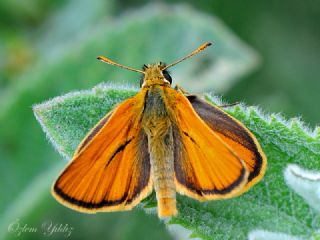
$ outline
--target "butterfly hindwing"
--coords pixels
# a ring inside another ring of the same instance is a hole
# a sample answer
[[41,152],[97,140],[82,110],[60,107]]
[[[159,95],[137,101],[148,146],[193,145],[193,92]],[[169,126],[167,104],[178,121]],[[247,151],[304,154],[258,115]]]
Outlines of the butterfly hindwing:
[[229,145],[232,149],[246,164],[247,168],[249,172],[248,182],[242,192],[246,191],[253,185],[259,181],[263,176],[265,172],[266,168],[266,158],[258,142],[255,137],[243,124],[220,109],[197,96],[193,95],[187,96],[187,97],[195,111],[201,118],[223,141]]
[[186,97],[177,91],[170,89],[166,89],[167,103],[170,107],[173,120],[174,156],[174,164],[176,188],[178,192],[200,200],[205,200],[229,198],[235,196],[243,187],[247,183],[248,172],[244,163],[220,138],[220,137],[205,124],[194,110],[192,106]]
[[63,204],[69,207],[83,212],[114,211],[126,210],[130,209],[152,192],[152,185],[150,173],[150,162],[148,149],[147,136],[141,128],[139,122],[141,118],[141,112],[143,101],[143,96],[137,95],[136,97],[128,99],[117,107],[108,118],[107,121],[101,120],[92,131],[87,135],[91,137],[85,144],[81,143],[71,162],[62,173],[54,184],[52,191],[54,196]]

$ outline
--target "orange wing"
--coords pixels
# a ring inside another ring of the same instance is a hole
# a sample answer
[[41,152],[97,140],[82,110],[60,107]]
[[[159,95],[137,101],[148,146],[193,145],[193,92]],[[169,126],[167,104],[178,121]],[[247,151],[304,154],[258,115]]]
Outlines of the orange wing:
[[84,139],[78,148],[72,160],[53,185],[52,192],[56,199],[63,204],[73,209],[84,212],[111,211],[129,210],[152,192],[152,184],[150,174],[150,164],[147,139],[146,135],[140,127],[141,113],[143,109],[144,93],[141,92],[133,98],[128,99],[117,107],[113,112],[102,119]]
[[176,188],[178,192],[200,200],[205,200],[229,198],[235,196],[244,186],[247,182],[248,172],[245,164],[233,150],[213,131],[204,123],[194,110],[187,98],[175,90],[167,89],[166,92],[168,105],[172,115],[174,124],[173,128],[174,144],[174,160]]
[[245,187],[241,192],[247,191],[248,189],[256,183],[261,180],[265,172],[267,160],[258,142],[253,134],[240,122],[215,106],[205,101],[194,95],[192,95],[187,97],[195,111],[206,124],[231,148],[233,152],[243,160],[246,164],[246,166],[250,173],[248,178],[248,182]]

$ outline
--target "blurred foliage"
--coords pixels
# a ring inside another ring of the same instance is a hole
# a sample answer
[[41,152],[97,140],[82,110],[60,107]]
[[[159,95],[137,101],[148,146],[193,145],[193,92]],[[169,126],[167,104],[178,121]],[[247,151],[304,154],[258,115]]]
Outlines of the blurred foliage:
[[[297,119],[287,123],[277,115],[263,116],[258,109],[241,106],[236,106],[230,113],[242,122],[255,134],[268,158],[268,170],[262,182],[240,197],[228,200],[203,203],[184,197],[178,197],[178,203],[179,215],[171,219],[168,223],[181,225],[192,231],[192,236],[204,239],[247,239],[248,233],[255,229],[260,229],[300,236],[309,239],[320,227],[320,215],[317,210],[312,208],[297,195],[293,194],[292,190],[288,188],[283,177],[283,171],[288,164],[294,163],[309,169],[320,169],[319,157],[320,153],[320,131],[310,134]],[[92,90],[72,93],[54,99],[34,107],[36,116],[51,142],[61,154],[69,159],[87,132],[108,112],[116,105],[125,99],[134,95],[137,91],[123,87],[107,86],[99,85]],[[214,100],[211,95],[207,95],[207,99],[216,104],[221,105],[220,101]]]
[[[290,116],[302,116],[306,121],[314,126],[320,123],[320,111],[316,110],[315,106],[320,100],[320,74],[319,70],[320,60],[320,32],[319,28],[320,14],[320,0],[309,0],[302,2],[298,0],[288,1],[279,1],[275,0],[267,1],[258,0],[228,1],[207,1],[203,0],[195,1],[187,0],[178,2],[188,2],[198,9],[207,13],[214,14],[224,21],[234,32],[258,51],[262,57],[262,67],[239,83],[233,86],[232,90],[225,93],[230,101],[244,101],[255,105],[259,104],[265,109],[271,112],[283,112]],[[146,0],[122,0],[123,5],[136,6],[142,5]]]
[[0,50],[2,54],[0,62],[0,72],[1,76],[0,81],[0,88],[5,87],[13,81],[15,77],[33,63],[35,55],[34,50],[35,47],[30,36],[34,35],[36,31],[35,29],[39,28],[48,17],[58,8],[62,6],[62,1],[49,2],[45,3],[41,1],[23,1],[23,3],[15,0],[13,1],[5,0],[0,2],[0,34],[1,36],[0,41],[1,45]]
[[[104,80],[112,81],[130,79],[137,79],[136,74],[101,65],[93,59],[99,54],[104,54],[125,64],[138,67],[144,62],[162,60],[171,61],[191,50],[194,46],[203,41],[216,39],[199,39],[197,26],[200,13],[194,18],[187,18],[193,28],[188,28],[188,37],[180,38],[173,34],[177,31],[168,22],[166,31],[158,31],[158,43],[166,42],[157,50],[149,45],[146,49],[138,49],[140,42],[133,42],[142,39],[148,43],[148,32],[155,29],[144,28],[143,19],[139,29],[130,32],[141,36],[126,39],[131,44],[119,47],[117,39],[109,40],[112,30],[126,29],[121,23],[121,19],[145,5],[145,1],[84,1],[12,1],[6,0],[0,2],[0,137],[0,189],[5,189],[6,194],[0,197],[0,219],[7,215],[23,218],[26,222],[41,223],[44,218],[49,218],[54,211],[58,222],[69,212],[70,222],[80,229],[94,233],[88,225],[77,224],[78,215],[60,206],[50,198],[47,187],[57,173],[57,165],[62,166],[59,157],[45,141],[42,133],[31,112],[31,105],[74,89],[84,89]],[[255,1],[251,0],[239,1],[200,1],[186,1],[194,8],[208,15],[210,22],[206,28],[215,30],[210,16],[218,16],[239,36],[260,53],[262,61],[261,67],[251,75],[240,73],[241,81],[231,81],[228,87],[216,89],[221,93],[225,93],[230,102],[242,100],[252,104],[259,104],[269,111],[280,111],[290,116],[301,116],[312,125],[319,124],[320,114],[316,106],[319,101],[319,67],[320,33],[318,26],[320,15],[320,5],[318,0],[296,1]],[[182,73],[195,65],[197,61],[206,63],[205,55],[215,58],[218,50],[214,47],[205,54],[176,68],[177,76],[173,72],[174,80],[181,79],[182,85],[185,77]],[[146,220],[143,214],[133,212],[133,219],[139,219],[144,225],[150,223],[145,229],[155,229],[155,221]],[[113,213],[112,217],[96,215],[107,227],[118,215]],[[34,207],[23,206],[24,194],[34,197]],[[117,231],[133,223],[123,220],[123,226],[113,227],[112,231]],[[144,18],[145,14],[136,15],[137,21]],[[130,239],[130,235],[126,235],[116,239]],[[36,181],[44,181],[47,185],[39,185]],[[200,78],[193,81],[201,83]],[[40,175],[47,176],[46,181]],[[194,69],[201,74],[201,69]],[[33,211],[28,216],[27,211]],[[120,30],[118,36],[122,34]]]

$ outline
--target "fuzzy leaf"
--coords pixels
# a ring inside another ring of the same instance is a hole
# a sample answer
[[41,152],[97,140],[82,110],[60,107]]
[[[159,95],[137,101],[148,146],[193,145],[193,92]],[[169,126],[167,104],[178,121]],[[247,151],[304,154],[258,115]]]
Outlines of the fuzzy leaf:
[[290,187],[298,194],[305,199],[305,200],[308,204],[319,212],[320,210],[320,173],[318,172],[302,169],[299,166],[295,165],[290,165],[286,168],[285,173],[285,179],[289,187]]
[[[248,233],[256,229],[262,229],[266,232],[278,233],[282,236],[292,235],[292,239],[297,238],[309,238],[316,233],[320,225],[320,214],[308,205],[300,196],[296,194],[287,186],[282,173],[288,164],[298,164],[303,168],[320,170],[320,143],[316,133],[311,133],[301,125],[299,121],[286,122],[280,116],[274,115],[266,117],[256,108],[239,105],[227,111],[232,115],[244,123],[256,136],[260,142],[268,158],[267,172],[263,181],[242,196],[228,200],[200,203],[195,200],[182,196],[178,196],[179,215],[170,219],[169,224],[177,224],[187,229],[192,233],[190,237],[197,237],[203,239],[247,239]],[[115,105],[125,99],[135,94],[136,89],[104,85],[100,85],[91,90],[72,93],[54,99],[42,104],[34,106],[35,115],[55,147],[65,157],[69,159],[77,145],[94,124]],[[213,102],[219,104],[220,100],[207,93],[206,98]],[[146,205],[149,206],[155,200],[151,197]]]

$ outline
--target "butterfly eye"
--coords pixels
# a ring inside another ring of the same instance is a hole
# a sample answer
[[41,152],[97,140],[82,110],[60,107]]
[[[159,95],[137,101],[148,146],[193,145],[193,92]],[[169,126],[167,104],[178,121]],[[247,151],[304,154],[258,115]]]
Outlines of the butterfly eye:
[[165,71],[162,71],[162,73],[165,79],[169,82],[170,82],[171,85],[172,83],[172,79],[168,71],[167,70],[163,70]]

